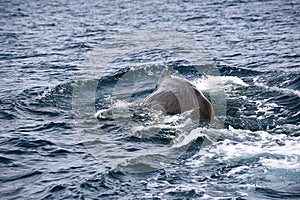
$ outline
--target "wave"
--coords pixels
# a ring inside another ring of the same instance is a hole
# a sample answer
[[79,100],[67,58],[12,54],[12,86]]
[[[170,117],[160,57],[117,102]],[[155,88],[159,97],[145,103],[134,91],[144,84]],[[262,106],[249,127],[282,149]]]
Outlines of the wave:
[[[216,116],[220,123],[225,123],[225,127],[212,126],[208,128],[195,126],[188,113],[171,116],[164,116],[157,112],[136,106],[136,103],[153,91],[156,81],[160,75],[162,65],[137,67],[125,67],[101,78],[75,81],[60,84],[53,87],[36,87],[25,90],[14,97],[11,110],[5,110],[14,114],[20,119],[18,126],[19,137],[6,138],[2,144],[12,146],[20,151],[9,151],[0,157],[1,165],[16,165],[15,158],[9,155],[21,154],[24,156],[37,155],[37,159],[61,159],[73,164],[60,169],[53,170],[53,174],[64,174],[75,169],[72,165],[77,166],[79,172],[82,167],[75,164],[73,159],[84,154],[84,160],[92,165],[95,177],[89,177],[82,181],[77,192],[89,190],[93,187],[108,194],[116,192],[115,186],[124,178],[127,185],[123,190],[130,191],[137,185],[143,188],[145,184],[137,179],[152,174],[147,180],[147,187],[155,193],[163,191],[166,196],[172,197],[186,193],[199,197],[215,197],[214,191],[220,191],[220,196],[226,197],[227,192],[233,190],[238,191],[240,196],[246,194],[252,197],[263,196],[270,196],[269,190],[284,196],[297,196],[298,183],[293,177],[297,177],[299,165],[298,145],[299,141],[298,103],[299,97],[297,93],[271,88],[275,87],[297,91],[298,80],[296,76],[290,75],[290,79],[280,85],[273,83],[276,72],[253,72],[249,70],[223,69],[221,76],[190,73],[190,69],[196,69],[192,66],[186,66],[182,69],[177,65],[173,72],[190,80],[213,101],[214,96],[221,88],[224,92],[226,111]],[[56,196],[59,192],[69,190],[72,186],[63,183],[48,185],[46,194]],[[174,185],[169,186],[166,182],[177,180],[181,180],[182,188],[176,189]],[[127,181],[125,173],[134,179],[135,186]],[[283,182],[282,177],[289,183],[276,186],[275,182]],[[83,89],[79,93],[74,92],[79,86]],[[137,87],[132,80],[138,82]],[[38,121],[42,117],[45,121]],[[54,181],[53,177],[47,181]],[[32,161],[29,157],[26,162]],[[80,99],[75,96],[82,95]],[[40,195],[46,195],[44,191]]]

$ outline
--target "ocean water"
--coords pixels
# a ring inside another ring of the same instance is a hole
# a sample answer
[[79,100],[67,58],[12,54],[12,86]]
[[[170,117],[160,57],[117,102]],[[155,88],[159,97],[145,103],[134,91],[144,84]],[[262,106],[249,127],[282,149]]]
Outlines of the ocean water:
[[[0,78],[0,199],[300,199],[300,194],[300,5],[299,1],[266,0],[200,1],[120,1],[38,1],[0,0]],[[158,112],[139,107],[137,103],[153,91],[160,74],[166,66],[175,75],[188,79],[193,83],[211,100],[217,115],[209,127],[198,126],[188,113],[172,116],[165,116]]]

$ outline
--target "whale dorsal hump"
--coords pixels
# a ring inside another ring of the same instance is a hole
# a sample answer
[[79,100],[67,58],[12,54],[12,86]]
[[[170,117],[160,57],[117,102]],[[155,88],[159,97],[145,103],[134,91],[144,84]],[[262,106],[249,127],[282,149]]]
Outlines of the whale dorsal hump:
[[161,84],[166,78],[171,78],[171,76],[170,76],[168,68],[165,68],[161,75],[159,80],[158,81],[157,85]]

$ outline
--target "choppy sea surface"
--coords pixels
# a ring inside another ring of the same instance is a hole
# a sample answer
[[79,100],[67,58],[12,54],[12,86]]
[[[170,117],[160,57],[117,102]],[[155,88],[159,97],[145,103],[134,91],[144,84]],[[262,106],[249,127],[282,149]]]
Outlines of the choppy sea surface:
[[[0,199],[300,199],[300,2],[275,0],[190,1],[186,0],[170,1],[88,1],[38,1],[0,0],[0,9]],[[211,101],[216,111],[216,117],[210,127],[201,127],[191,120],[188,113],[172,116],[165,116],[158,112],[137,106],[138,102],[152,92],[164,67],[169,67],[171,74],[188,79],[198,87]]]

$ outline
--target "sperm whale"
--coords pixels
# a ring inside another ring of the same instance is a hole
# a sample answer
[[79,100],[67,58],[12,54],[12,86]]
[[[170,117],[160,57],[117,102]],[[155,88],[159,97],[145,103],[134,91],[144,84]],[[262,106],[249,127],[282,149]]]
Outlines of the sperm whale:
[[200,116],[200,121],[204,122],[209,123],[213,120],[214,114],[214,110],[212,105],[202,92],[197,89],[191,82],[183,78],[176,76],[171,76],[168,69],[164,69],[160,78],[157,83],[156,88],[153,93],[146,97],[140,104],[152,109],[162,110],[165,114],[169,115],[180,114],[186,111],[192,110],[194,113],[198,113]]

